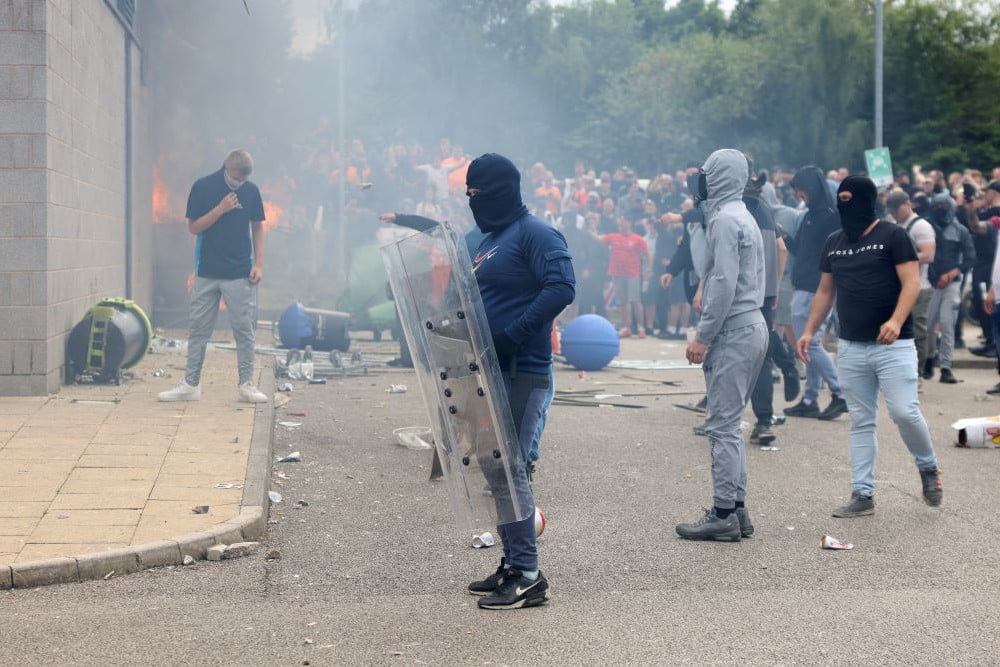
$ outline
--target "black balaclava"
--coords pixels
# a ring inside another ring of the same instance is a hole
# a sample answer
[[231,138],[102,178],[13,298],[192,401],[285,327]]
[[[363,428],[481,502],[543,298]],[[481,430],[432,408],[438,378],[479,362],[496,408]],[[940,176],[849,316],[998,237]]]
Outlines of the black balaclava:
[[467,172],[466,180],[467,188],[477,188],[480,193],[469,198],[469,205],[478,228],[486,234],[503,229],[528,212],[526,206],[522,203],[520,187],[520,173],[514,164],[504,156],[488,152],[472,161]]
[[852,243],[858,241],[864,232],[877,218],[876,207],[878,195],[876,186],[869,178],[862,176],[848,176],[841,183],[838,189],[837,206],[840,217],[841,225],[847,237]]
[[929,209],[930,217],[931,221],[938,226],[942,227],[947,225],[954,221],[955,203],[953,199],[946,193],[941,193],[932,197]]
[[832,198],[830,189],[824,174],[819,168],[813,165],[809,165],[798,170],[790,182],[792,188],[804,191],[809,197],[808,209],[813,216],[831,214],[835,213],[835,203]]

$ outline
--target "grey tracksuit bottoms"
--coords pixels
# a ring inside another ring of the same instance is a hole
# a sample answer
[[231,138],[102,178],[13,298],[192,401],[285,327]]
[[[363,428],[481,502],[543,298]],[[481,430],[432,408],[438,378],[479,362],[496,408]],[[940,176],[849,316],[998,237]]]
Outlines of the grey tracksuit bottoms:
[[195,386],[199,385],[207,344],[210,339],[218,317],[220,299],[224,300],[236,343],[240,385],[252,381],[254,366],[254,322],[255,288],[246,277],[232,280],[196,277],[192,290],[187,365],[185,379],[188,385]]

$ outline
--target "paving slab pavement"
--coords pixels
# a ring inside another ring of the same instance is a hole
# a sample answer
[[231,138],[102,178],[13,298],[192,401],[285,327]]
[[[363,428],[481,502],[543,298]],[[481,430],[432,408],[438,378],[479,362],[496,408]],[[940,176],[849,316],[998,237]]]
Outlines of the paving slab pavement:
[[[72,385],[49,397],[0,398],[0,587],[25,587],[120,574],[176,557],[178,563],[186,552],[203,558],[203,541],[214,532],[213,542],[236,541],[261,534],[266,521],[266,477],[269,471],[272,406],[238,403],[235,353],[222,350],[209,351],[202,379],[203,399],[197,402],[159,403],[156,395],[182,381],[185,356],[179,349],[148,354],[121,385]],[[263,358],[256,371],[261,389],[270,396],[274,386],[273,367]],[[207,512],[198,515],[192,511],[195,506],[208,506]]]

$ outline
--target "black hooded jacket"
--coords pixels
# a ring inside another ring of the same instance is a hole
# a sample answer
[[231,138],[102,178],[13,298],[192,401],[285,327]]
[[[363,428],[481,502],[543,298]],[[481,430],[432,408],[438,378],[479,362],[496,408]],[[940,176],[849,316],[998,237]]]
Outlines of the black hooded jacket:
[[796,235],[787,239],[787,248],[795,257],[791,278],[794,289],[814,293],[818,288],[820,280],[820,259],[827,239],[831,234],[840,230],[840,220],[835,201],[824,174],[817,166],[806,166],[799,170],[791,181],[792,187],[805,192],[809,200],[807,213],[799,225]]

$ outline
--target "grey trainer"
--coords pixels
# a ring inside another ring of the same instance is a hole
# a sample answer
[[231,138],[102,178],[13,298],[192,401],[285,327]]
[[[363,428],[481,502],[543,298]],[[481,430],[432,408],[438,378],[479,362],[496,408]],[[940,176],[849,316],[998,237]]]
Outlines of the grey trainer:
[[849,518],[870,515],[874,513],[875,502],[871,496],[865,496],[857,492],[853,492],[849,503],[836,509],[831,516],[838,518]]
[[737,517],[740,529],[741,537],[746,538],[751,537],[754,533],[754,527],[752,523],[747,509],[745,507],[741,508],[736,508],[735,513]]
[[693,540],[708,540],[738,542],[741,538],[740,522],[735,512],[724,519],[718,517],[713,508],[705,511],[704,517],[695,522],[678,524],[674,529],[681,538]]

